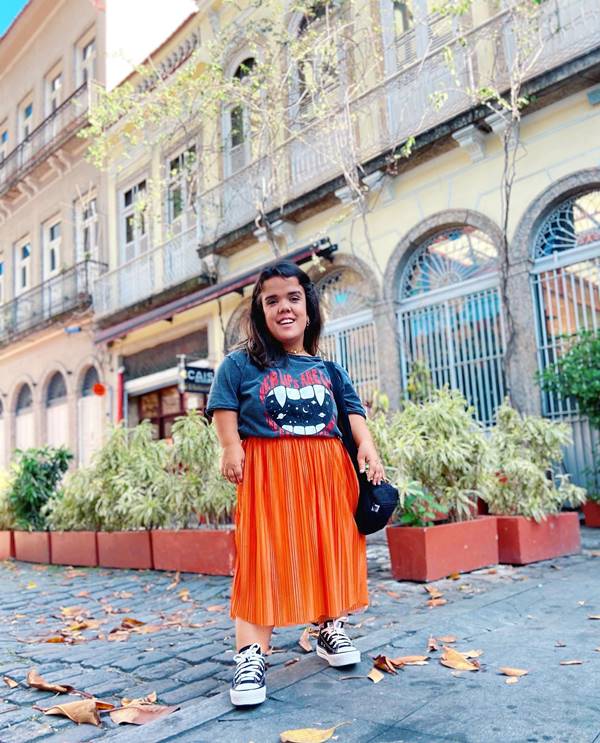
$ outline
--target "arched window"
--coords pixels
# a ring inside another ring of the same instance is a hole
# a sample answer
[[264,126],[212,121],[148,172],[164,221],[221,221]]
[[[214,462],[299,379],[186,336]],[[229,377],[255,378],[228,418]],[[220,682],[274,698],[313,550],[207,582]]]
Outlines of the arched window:
[[[541,371],[554,364],[569,342],[568,337],[582,330],[600,331],[600,190],[593,190],[564,199],[548,213],[534,235],[532,252],[534,261],[532,275],[537,321],[538,366]],[[550,418],[570,421],[573,429],[573,443],[565,452],[565,466],[579,484],[588,485],[586,471],[591,472],[594,464],[593,441],[598,445],[597,435],[590,430],[588,423],[580,418],[575,401],[544,392],[542,396],[543,414]]]
[[66,400],[67,393],[65,381],[63,376],[60,372],[56,372],[52,377],[48,385],[46,396],[46,407],[51,407],[51,406],[64,403]]
[[99,378],[98,373],[95,366],[90,366],[85,373],[82,383],[81,390],[81,397],[88,397],[94,395],[93,389],[94,385],[99,382]]
[[23,384],[19,392],[16,403],[15,410],[16,415],[21,415],[30,412],[33,404],[31,388],[28,384]]
[[[232,106],[227,110],[225,118],[225,175],[230,176],[238,172],[249,164],[251,155],[250,136],[250,124],[248,111],[244,104],[240,103]],[[248,57],[240,63],[233,74],[233,78],[241,84],[250,75],[256,64],[254,57]]]
[[500,296],[498,291],[497,250],[491,238],[481,230],[468,225],[443,229],[424,241],[410,257],[401,275],[398,289],[399,309],[399,331],[401,346],[402,382],[405,390],[415,361],[426,363],[436,388],[446,385],[460,390],[475,409],[478,419],[488,425],[492,423],[496,409],[503,399],[505,387],[502,366],[504,343]]
[[349,372],[364,403],[369,404],[375,391],[379,388],[379,371],[378,367],[376,333],[372,310],[373,290],[364,276],[352,268],[340,267],[328,273],[315,284],[319,294],[324,323],[321,339],[321,349],[327,357],[340,363]]
[[247,338],[249,329],[248,325],[251,305],[251,298],[242,300],[229,319],[225,332],[225,352],[228,353],[236,347],[241,342]]

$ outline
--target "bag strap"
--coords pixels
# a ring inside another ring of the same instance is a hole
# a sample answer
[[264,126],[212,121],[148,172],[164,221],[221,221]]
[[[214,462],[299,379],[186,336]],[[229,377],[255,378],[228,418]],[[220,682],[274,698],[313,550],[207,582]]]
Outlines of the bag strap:
[[329,375],[332,385],[332,390],[338,413],[337,418],[337,426],[340,431],[344,445],[349,454],[358,475],[359,472],[357,456],[358,450],[352,434],[350,422],[345,401],[343,380],[340,373],[334,363],[330,361],[324,361],[325,366]]

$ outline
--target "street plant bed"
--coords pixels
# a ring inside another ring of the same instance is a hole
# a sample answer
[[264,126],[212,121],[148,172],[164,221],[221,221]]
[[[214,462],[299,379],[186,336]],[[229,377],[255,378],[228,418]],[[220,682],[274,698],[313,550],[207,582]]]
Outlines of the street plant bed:
[[130,531],[97,532],[98,565],[102,567],[137,569],[152,569],[153,565],[150,532],[146,530]]
[[19,531],[15,530],[13,533],[14,543],[14,553],[17,560],[29,562],[41,563],[50,564],[50,536],[48,531]]
[[5,560],[10,558],[14,556],[13,536],[12,531],[8,530],[0,530],[0,560]]
[[585,525],[589,527],[600,528],[600,503],[595,501],[588,500],[582,507],[585,519]]
[[151,535],[153,560],[155,569],[208,574],[213,575],[232,575],[236,555],[235,540],[235,532],[232,526],[219,529],[201,528],[197,529],[169,530],[152,530]]
[[94,567],[98,565],[98,558],[96,536],[96,532],[92,531],[56,531],[50,532],[51,554],[52,564]]
[[566,512],[548,516],[539,523],[532,519],[521,516],[497,516],[499,562],[508,564],[521,565],[575,553],[581,552],[579,518],[577,512]]
[[496,518],[492,516],[482,516],[472,520],[424,527],[408,526],[387,526],[386,533],[390,554],[392,575],[396,580],[432,581],[445,577],[453,573],[467,572],[498,563],[498,539],[496,529]]

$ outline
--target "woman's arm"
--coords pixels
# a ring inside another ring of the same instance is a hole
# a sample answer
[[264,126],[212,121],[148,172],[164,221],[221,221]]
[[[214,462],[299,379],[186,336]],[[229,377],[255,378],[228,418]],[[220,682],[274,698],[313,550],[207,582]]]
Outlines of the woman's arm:
[[376,448],[364,417],[358,414],[349,413],[349,418],[352,434],[358,449],[358,454],[357,456],[360,472],[367,472],[367,478],[376,485],[381,483],[385,476],[384,469],[377,453]]
[[221,464],[220,469],[223,476],[232,483],[238,484],[242,482],[245,456],[238,430],[238,412],[233,410],[218,409],[213,412],[213,419],[218,439],[222,449]]

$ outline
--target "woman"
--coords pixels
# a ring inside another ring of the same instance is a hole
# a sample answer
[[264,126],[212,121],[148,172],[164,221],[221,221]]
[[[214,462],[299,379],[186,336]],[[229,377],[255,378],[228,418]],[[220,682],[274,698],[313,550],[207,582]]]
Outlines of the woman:
[[[237,557],[230,610],[236,626],[237,664],[230,695],[233,705],[259,704],[266,699],[264,654],[268,651],[273,627],[315,622],[319,627],[317,654],[336,668],[358,662],[361,656],[346,634],[341,616],[368,605],[365,538],[356,529],[353,517],[359,495],[356,475],[335,423],[337,411],[325,365],[317,353],[322,324],[317,293],[307,274],[292,263],[283,261],[262,271],[253,291],[248,339],[243,348],[228,355],[219,367],[206,410],[213,417],[222,450],[221,473],[237,486],[236,529]],[[361,469],[377,484],[383,479],[384,472],[365,422],[365,412],[345,370],[338,366],[344,381],[345,398]]]

